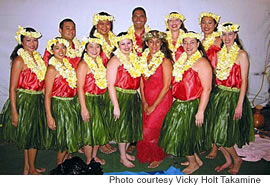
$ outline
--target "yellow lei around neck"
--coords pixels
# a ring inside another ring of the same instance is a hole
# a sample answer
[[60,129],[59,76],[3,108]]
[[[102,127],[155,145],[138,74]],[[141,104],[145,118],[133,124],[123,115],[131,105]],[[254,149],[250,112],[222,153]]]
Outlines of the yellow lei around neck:
[[203,46],[206,52],[212,45],[213,45],[216,39],[216,37],[219,37],[220,36],[220,32],[213,32],[213,33],[209,35],[205,38],[204,39],[204,35],[203,33],[202,42]]
[[201,53],[197,50],[194,54],[192,54],[188,60],[187,52],[182,53],[182,54],[177,61],[173,66],[172,76],[174,76],[176,82],[180,82],[182,80],[184,72],[190,69],[193,65],[194,64],[202,57]]
[[174,60],[175,60],[175,53],[180,46],[181,46],[183,38],[182,37],[182,36],[185,32],[181,29],[180,28],[179,33],[175,46],[173,43],[172,35],[171,31],[167,31],[166,33],[167,35],[166,39],[168,42],[169,49],[172,51],[172,55]]
[[83,59],[87,64],[90,69],[91,73],[93,73],[95,79],[95,83],[100,89],[104,89],[107,88],[106,71],[106,69],[103,64],[102,58],[99,56],[96,57],[96,61],[95,63],[94,59],[87,54],[85,54],[83,58]]
[[142,57],[140,58],[143,69],[143,75],[147,78],[154,74],[157,69],[163,61],[164,55],[161,51],[159,51],[153,55],[151,60],[148,65],[147,58],[150,52],[149,48],[146,48],[142,54]]
[[[136,52],[141,53],[142,53],[142,48],[140,48],[137,44],[135,33],[135,29],[133,24],[132,26],[130,26],[128,30],[128,34],[132,36],[133,45],[133,49],[134,48]],[[145,33],[149,32],[151,29],[148,25],[146,25],[144,26],[145,32]]]
[[105,54],[108,57],[106,58],[110,58],[110,56],[115,46],[116,47],[117,47],[117,43],[115,43],[115,39],[116,37],[110,30],[108,34],[108,38],[109,40],[111,45],[108,44],[104,37],[104,36],[97,32],[97,29],[94,34],[94,36],[100,39],[101,39],[102,43],[103,41],[102,49]]
[[55,57],[51,57],[50,61],[49,59],[49,64],[52,65],[53,65],[63,78],[65,78],[69,85],[72,89],[76,88],[76,84],[77,80],[76,73],[74,69],[70,63],[68,59],[65,58],[64,57],[62,62],[58,61]]
[[33,57],[26,51],[22,48],[20,48],[17,52],[18,55],[21,56],[24,62],[31,71],[36,74],[37,78],[40,82],[44,80],[47,68],[44,61],[43,60],[39,52],[35,51],[33,53]]
[[216,77],[220,80],[226,80],[229,76],[230,72],[237,57],[240,49],[238,45],[235,43],[234,43],[228,53],[227,47],[224,45],[220,51],[218,53],[218,61],[216,71]]
[[121,49],[117,49],[114,53],[123,65],[124,67],[128,72],[131,76],[131,77],[135,78],[140,77],[143,71],[143,68],[139,61],[136,59],[138,58],[136,54],[132,52],[131,51],[128,57],[128,58],[119,50]]
[[72,41],[75,47],[75,49],[72,48],[70,44],[70,47],[67,48],[67,51],[66,56],[70,58],[81,57],[83,49],[79,40],[75,37]]

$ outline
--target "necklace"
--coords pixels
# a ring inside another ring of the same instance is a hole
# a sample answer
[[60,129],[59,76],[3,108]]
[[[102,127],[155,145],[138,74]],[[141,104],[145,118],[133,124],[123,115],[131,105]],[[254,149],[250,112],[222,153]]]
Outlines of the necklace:
[[75,48],[74,50],[71,46],[67,48],[67,51],[66,56],[70,58],[81,57],[83,48],[82,48],[80,43],[78,39],[76,38],[75,37],[72,41],[74,44]]
[[[137,45],[137,43],[135,33],[135,29],[133,24],[132,26],[130,26],[128,30],[128,34],[132,36],[133,45],[133,49],[134,48],[136,52],[141,53],[142,53],[142,48]],[[148,25],[146,25],[144,26],[145,32],[145,33],[149,32],[151,29]]]
[[182,40],[182,36],[185,32],[184,31],[180,29],[179,32],[179,33],[175,46],[173,43],[172,35],[171,31],[168,31],[166,32],[167,36],[166,38],[168,42],[169,49],[172,51],[172,55],[175,62],[175,53],[180,46],[181,46],[182,42],[183,38]]
[[102,35],[96,31],[95,30],[94,36],[100,39],[101,39],[102,43],[103,41],[102,49],[105,54],[108,57],[106,58],[110,58],[110,56],[112,52],[112,50],[115,49],[113,48],[117,46],[117,42],[116,44],[115,41],[116,36],[110,31],[109,30],[108,37],[108,38],[111,43],[111,45],[108,44],[103,35]]
[[202,37],[203,38],[202,43],[205,50],[206,51],[213,45],[216,39],[216,37],[219,37],[220,35],[220,33],[218,32],[214,32],[212,33],[205,38],[204,37],[204,33]]

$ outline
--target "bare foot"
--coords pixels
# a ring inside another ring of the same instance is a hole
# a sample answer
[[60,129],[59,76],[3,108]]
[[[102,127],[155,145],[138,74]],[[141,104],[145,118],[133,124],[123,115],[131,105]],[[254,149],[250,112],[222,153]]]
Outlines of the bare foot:
[[233,167],[228,170],[228,173],[235,175],[238,174],[239,171],[241,167],[243,161],[240,157],[239,159],[234,161]]
[[[188,166],[189,164],[189,162],[187,161],[179,163],[183,166]],[[196,161],[200,167],[204,164],[203,163],[200,159],[199,161]]]
[[182,172],[186,174],[191,174],[200,168],[200,166],[196,163],[192,164],[191,164],[186,168],[182,171]]
[[222,165],[220,166],[217,166],[215,169],[216,172],[220,172],[224,170],[224,169],[231,168],[232,168],[232,163],[231,162],[227,162]]
[[161,161],[155,161],[151,162],[148,166],[148,168],[156,168],[163,162]]
[[218,150],[216,146],[213,146],[211,151],[206,157],[206,158],[211,159],[215,159],[217,155]]
[[134,145],[130,145],[127,150],[127,153],[133,153],[136,148],[136,146]]
[[117,148],[112,146],[111,144],[107,144],[105,145],[111,152],[112,153],[117,151]]
[[46,168],[36,168],[36,171],[39,173],[44,173],[46,170]]
[[95,158],[94,156],[94,160],[102,165],[105,165],[106,161],[103,159],[101,159],[96,156]]
[[100,152],[104,153],[105,154],[111,154],[112,152],[109,148],[105,147],[107,146],[105,145],[99,147]]
[[81,148],[77,151],[80,153],[84,153],[84,149],[82,148]]
[[127,159],[122,160],[121,158],[120,162],[125,166],[128,168],[132,168],[136,166],[135,165]]
[[127,159],[133,161],[137,160],[136,159],[135,156],[127,154],[126,155]]
[[29,169],[29,175],[40,175],[42,174],[35,169],[34,171],[30,171]]

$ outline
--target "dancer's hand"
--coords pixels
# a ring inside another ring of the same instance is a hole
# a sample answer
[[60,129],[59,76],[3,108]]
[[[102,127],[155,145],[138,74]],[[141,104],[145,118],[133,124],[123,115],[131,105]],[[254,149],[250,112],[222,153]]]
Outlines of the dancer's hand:
[[89,113],[87,109],[82,109],[81,111],[81,115],[84,122],[89,122],[90,118],[90,117]]
[[16,112],[14,113],[12,113],[12,125],[15,127],[19,126],[18,125],[18,113]]
[[237,120],[241,119],[242,115],[242,106],[237,105],[237,107],[236,107],[233,119],[236,120]]
[[204,119],[204,113],[202,111],[198,111],[195,116],[195,120],[196,126],[200,126],[201,127],[203,123]]
[[48,119],[47,117],[47,123],[48,127],[52,130],[55,130],[56,128],[56,126],[55,121],[53,117],[49,117]]
[[120,115],[120,111],[119,107],[115,107],[114,105],[114,116],[115,122],[118,118],[119,120]]

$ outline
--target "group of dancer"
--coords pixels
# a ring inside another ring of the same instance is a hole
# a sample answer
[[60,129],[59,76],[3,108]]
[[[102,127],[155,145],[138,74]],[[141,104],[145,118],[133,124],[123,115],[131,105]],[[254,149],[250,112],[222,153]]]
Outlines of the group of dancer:
[[[176,156],[186,156],[188,161],[180,164],[188,166],[182,171],[187,174],[191,174],[204,164],[199,156],[201,152],[212,149],[207,158],[214,158],[219,148],[227,161],[222,166],[217,166],[215,170],[219,172],[227,168],[229,173],[238,174],[242,161],[234,149],[234,145],[241,147],[254,139],[252,111],[246,95],[248,83],[249,60],[247,52],[243,48],[238,37],[239,25],[232,23],[224,23],[219,26],[220,16],[207,12],[200,14],[200,24],[203,35],[187,30],[184,25],[185,17],[177,12],[172,12],[165,17],[166,32],[153,30],[146,24],[147,20],[146,11],[141,7],[136,7],[132,13],[132,24],[126,32],[121,32],[117,36],[112,32],[114,17],[106,12],[97,13],[93,17],[93,26],[88,37],[79,42],[76,38],[76,25],[71,19],[64,19],[59,25],[60,36],[49,40],[43,57],[36,51],[41,34],[32,28],[26,28],[20,27],[16,34],[16,39],[18,43],[10,57],[12,63],[10,79],[9,98],[3,108],[1,121],[4,125],[4,139],[9,142],[15,143],[19,149],[24,149],[24,174],[41,174],[45,169],[35,168],[35,161],[38,150],[57,150],[57,165],[63,163],[70,153],[80,151],[84,153],[88,165],[92,159],[105,165],[106,161],[98,157],[98,150],[105,153],[109,154],[117,150],[108,142],[113,141],[118,144],[120,155],[120,162],[129,169],[135,166],[133,162],[137,157],[140,163],[149,163],[148,168],[157,168],[168,154]],[[137,147],[137,153],[135,157],[129,153],[131,143]]]

